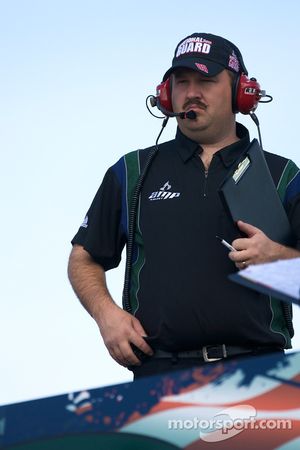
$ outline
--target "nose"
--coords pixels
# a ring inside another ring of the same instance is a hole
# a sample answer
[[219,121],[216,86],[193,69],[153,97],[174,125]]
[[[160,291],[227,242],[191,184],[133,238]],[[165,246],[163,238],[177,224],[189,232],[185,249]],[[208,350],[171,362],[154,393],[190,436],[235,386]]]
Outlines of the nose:
[[197,81],[192,80],[188,85],[186,94],[188,99],[195,98],[201,99],[202,97],[202,93],[201,84],[196,82]]

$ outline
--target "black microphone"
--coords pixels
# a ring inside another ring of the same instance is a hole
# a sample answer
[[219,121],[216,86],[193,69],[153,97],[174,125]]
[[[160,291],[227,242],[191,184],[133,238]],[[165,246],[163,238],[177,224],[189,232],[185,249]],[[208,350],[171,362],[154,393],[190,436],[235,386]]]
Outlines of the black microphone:
[[168,117],[179,117],[182,119],[187,119],[185,118],[192,119],[192,120],[197,118],[197,115],[195,111],[191,110],[187,112],[182,112],[178,113],[172,112],[166,109],[165,109],[158,101],[156,105],[159,110]]
[[[146,99],[150,98],[150,103],[152,107],[157,107],[165,116],[170,117],[180,117],[181,119],[185,119],[187,118],[192,120],[197,118],[197,115],[195,111],[191,110],[187,112],[182,112],[178,113],[172,112],[164,108],[160,103],[157,97],[153,96],[150,96]],[[147,109],[151,112],[149,108]]]
[[197,118],[197,115],[195,111],[193,110],[191,110],[187,112],[173,113],[177,115],[182,119],[186,119],[187,118],[193,120]]

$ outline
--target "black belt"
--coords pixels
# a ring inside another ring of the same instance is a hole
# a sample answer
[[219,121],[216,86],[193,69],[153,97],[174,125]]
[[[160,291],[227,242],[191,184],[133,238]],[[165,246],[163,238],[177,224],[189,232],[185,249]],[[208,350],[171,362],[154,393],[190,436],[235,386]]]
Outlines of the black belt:
[[212,345],[204,346],[198,350],[184,351],[174,352],[170,352],[158,349],[154,352],[153,358],[169,358],[174,359],[189,358],[193,358],[200,359],[206,362],[211,362],[223,359],[229,357],[246,354],[255,354],[272,352],[281,351],[282,353],[283,350],[276,347],[254,347],[234,346],[228,345],[222,344],[224,345]]

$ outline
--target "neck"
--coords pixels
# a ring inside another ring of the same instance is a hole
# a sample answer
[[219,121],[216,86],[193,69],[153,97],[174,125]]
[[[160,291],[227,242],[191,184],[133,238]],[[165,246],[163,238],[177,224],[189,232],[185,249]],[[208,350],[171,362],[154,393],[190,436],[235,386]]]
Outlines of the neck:
[[221,141],[215,144],[201,144],[201,148],[202,150],[203,151],[199,152],[199,156],[201,159],[206,170],[208,170],[209,167],[214,154],[221,149],[238,141],[239,139],[236,135],[235,138]]
[[203,153],[205,153],[209,155],[212,155],[221,149],[230,145],[238,141],[239,139],[235,132],[234,134],[230,135],[223,139],[217,140],[219,141],[209,142],[197,141],[203,150]]
[[232,132],[223,137],[220,137],[220,139],[214,139],[213,141],[202,139],[197,141],[201,147],[202,151],[199,155],[207,171],[214,154],[220,150],[238,141],[239,137],[236,134],[236,130],[234,126],[234,132],[232,129]]
[[214,154],[221,149],[230,145],[240,140],[236,133],[236,124],[235,120],[231,120],[230,123],[224,123],[220,126],[212,130],[211,128],[202,129],[196,128],[192,129],[192,127],[183,129],[181,131],[188,137],[199,144],[203,150],[200,155],[203,162],[205,162],[205,166],[209,165],[212,158]]

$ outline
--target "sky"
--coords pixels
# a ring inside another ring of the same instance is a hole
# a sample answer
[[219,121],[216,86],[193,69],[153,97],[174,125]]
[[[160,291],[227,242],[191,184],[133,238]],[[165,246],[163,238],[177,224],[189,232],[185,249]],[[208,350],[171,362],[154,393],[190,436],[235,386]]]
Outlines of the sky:
[[[2,248],[0,261],[1,281],[0,322],[0,404],[11,403],[113,384],[132,380],[132,374],[111,359],[102,341],[96,324],[76,299],[67,278],[67,262],[71,247],[70,241],[80,225],[106,170],[124,154],[135,149],[153,145],[160,130],[161,122],[150,115],[145,106],[146,96],[154,93],[165,71],[169,68],[175,47],[182,38],[194,32],[209,32],[220,35],[234,42],[241,50],[250,76],[255,76],[264,90],[275,98],[271,104],[259,105],[257,110],[265,149],[292,159],[300,167],[300,153],[298,147],[298,96],[297,79],[300,69],[298,54],[300,3],[296,0],[253,0],[249,3],[236,0],[205,2],[184,2],[177,0],[161,2],[74,0],[0,0],[0,90],[1,196],[2,218],[1,222]],[[123,262],[118,269],[107,273],[108,284],[113,297],[120,305],[124,267]],[[300,350],[300,311],[295,309],[295,327],[294,350]],[[239,114],[237,119],[248,127],[252,138],[257,137],[257,130],[249,117]],[[172,118],[161,138],[162,142],[173,138],[177,124]]]

